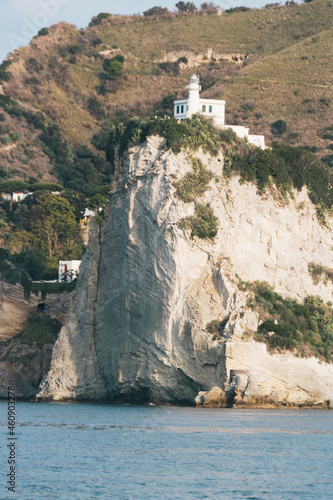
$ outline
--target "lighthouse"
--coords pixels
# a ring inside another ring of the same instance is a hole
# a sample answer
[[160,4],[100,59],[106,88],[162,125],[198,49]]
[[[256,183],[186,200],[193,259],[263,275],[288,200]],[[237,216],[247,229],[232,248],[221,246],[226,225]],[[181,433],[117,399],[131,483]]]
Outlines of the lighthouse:
[[201,111],[200,101],[200,97],[199,93],[201,89],[201,85],[199,85],[199,76],[193,74],[190,80],[190,84],[186,86],[187,91],[188,89],[187,112],[187,118],[191,118],[192,115],[197,113]]
[[215,124],[221,127],[224,127],[225,105],[225,101],[220,100],[204,99],[200,98],[201,85],[199,83],[199,76],[195,75],[191,75],[190,84],[186,86],[188,93],[188,99],[174,101],[174,115],[176,119],[181,120],[186,118],[190,118],[195,114],[199,113],[214,119]]
[[211,118],[215,126],[222,129],[231,128],[239,138],[245,138],[250,143],[265,150],[265,139],[263,135],[253,135],[249,134],[249,129],[240,125],[225,125],[225,100],[205,99],[201,99],[200,96],[201,86],[199,83],[199,76],[193,74],[190,80],[190,84],[186,86],[188,93],[187,99],[179,100],[174,101],[174,117],[179,121],[192,118],[193,115],[200,114],[208,118]]

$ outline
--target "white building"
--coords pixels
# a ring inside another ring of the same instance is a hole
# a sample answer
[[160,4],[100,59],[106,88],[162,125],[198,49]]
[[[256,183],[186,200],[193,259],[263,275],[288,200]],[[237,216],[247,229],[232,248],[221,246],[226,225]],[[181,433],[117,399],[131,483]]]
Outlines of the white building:
[[[19,202],[23,200],[28,196],[30,196],[34,194],[34,193],[31,192],[23,193],[18,192],[14,192],[13,195],[13,202]],[[6,197],[8,201],[10,201],[12,197],[12,194],[7,194]]]
[[70,282],[74,280],[78,276],[80,269],[81,261],[79,260],[74,260],[70,261],[59,261],[58,280],[60,282]]
[[224,129],[231,128],[239,138],[244,138],[246,137],[249,142],[265,150],[265,139],[263,135],[249,135],[249,129],[243,126],[225,125],[225,100],[201,99],[200,95],[201,86],[199,84],[199,76],[193,75],[190,80],[190,84],[186,87],[188,91],[188,95],[187,99],[179,100],[174,101],[174,117],[179,120],[192,117],[192,115],[199,113],[207,117],[212,118],[216,126]]

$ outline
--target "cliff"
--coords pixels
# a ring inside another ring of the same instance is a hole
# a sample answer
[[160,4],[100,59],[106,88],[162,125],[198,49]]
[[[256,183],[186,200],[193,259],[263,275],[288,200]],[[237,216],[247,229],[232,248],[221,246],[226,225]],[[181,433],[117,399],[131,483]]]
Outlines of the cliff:
[[18,284],[11,284],[0,280],[0,398],[7,398],[7,386],[14,386],[17,398],[28,399],[35,397],[39,389],[39,385],[50,369],[51,358],[54,340],[54,336],[48,334],[47,327],[44,332],[46,336],[42,338],[40,335],[24,335],[32,318],[41,322],[36,325],[43,325],[42,320],[46,317],[55,319],[61,323],[65,321],[70,300],[68,293],[50,293],[43,298],[33,292],[27,297],[22,286]]
[[[254,341],[253,334],[258,329],[258,313],[247,306],[250,293],[239,281],[267,280],[282,296],[301,299],[310,294],[319,295],[326,301],[331,300],[333,287],[331,282],[314,284],[307,267],[310,262],[331,266],[332,233],[329,229],[331,220],[324,227],[318,222],[315,208],[309,200],[306,190],[294,193],[294,199],[286,203],[273,187],[261,198],[253,184],[241,183],[236,176],[227,181],[222,178],[223,158],[222,153],[216,158],[200,152],[196,155],[214,175],[200,202],[210,203],[219,221],[219,231],[214,241],[191,239],[189,232],[179,226],[180,220],[194,213],[194,203],[183,203],[177,195],[175,184],[192,168],[191,153],[174,154],[165,148],[165,141],[157,137],[149,137],[146,143],[132,148],[119,161],[111,188],[111,198],[101,230],[93,223],[89,230],[89,240],[71,310],[54,348],[50,372],[42,383],[38,399],[47,400],[86,399],[139,402],[192,403],[198,391],[207,391],[216,386],[232,394],[231,403],[249,405],[267,401],[289,405],[329,405],[333,398],[333,366],[313,358],[300,360],[290,353],[268,354],[265,345]],[[214,340],[205,327],[213,320],[224,320],[225,325],[222,340]],[[230,370],[243,370],[230,384]]]

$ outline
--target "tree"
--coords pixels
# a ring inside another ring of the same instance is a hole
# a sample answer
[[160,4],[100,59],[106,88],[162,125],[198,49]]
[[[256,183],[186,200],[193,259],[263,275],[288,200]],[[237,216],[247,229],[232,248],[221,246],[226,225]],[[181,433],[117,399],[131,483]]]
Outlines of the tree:
[[271,124],[271,129],[273,134],[276,135],[281,136],[285,131],[286,133],[287,126],[286,122],[284,120],[280,119]]
[[148,16],[161,15],[165,14],[169,11],[167,10],[169,9],[158,6],[155,6],[143,12],[144,16]]
[[209,12],[216,12],[219,7],[215,4],[212,2],[203,2],[205,3],[201,4],[201,10]]
[[28,189],[33,192],[42,190],[47,191],[61,191],[65,188],[64,187],[58,184],[54,183],[34,183],[28,185]]
[[180,1],[174,6],[181,12],[194,12],[196,9],[196,7],[194,3],[192,2],[186,2]]
[[69,249],[81,242],[80,229],[76,221],[74,210],[70,205],[68,200],[48,192],[42,192],[38,194],[22,208],[22,220],[23,228],[34,235],[34,245],[38,241],[46,255],[50,258],[62,252],[65,248]]
[[23,181],[8,180],[0,183],[0,192],[6,193],[11,195],[10,204],[10,212],[12,212],[13,202],[13,196],[15,192],[20,192],[25,191],[29,188],[28,187],[27,183]]
[[105,71],[109,80],[114,80],[118,78],[122,75],[124,58],[122,55],[118,55],[111,59],[106,59],[103,64],[103,68]]

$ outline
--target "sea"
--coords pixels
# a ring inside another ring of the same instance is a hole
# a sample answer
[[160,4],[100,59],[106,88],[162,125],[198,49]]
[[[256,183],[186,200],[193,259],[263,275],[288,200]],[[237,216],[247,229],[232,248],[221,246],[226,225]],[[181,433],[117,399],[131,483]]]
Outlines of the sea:
[[[15,440],[10,438],[7,423],[7,402],[1,402],[1,474],[0,499],[58,499],[65,500],[86,499],[153,500],[160,499],[180,500],[195,499],[249,499],[318,500],[333,499],[333,412],[322,410],[298,410],[216,409],[162,406],[152,406],[70,403],[16,403],[16,419]],[[15,492],[8,490],[9,457],[10,447],[14,443],[15,458]]]

